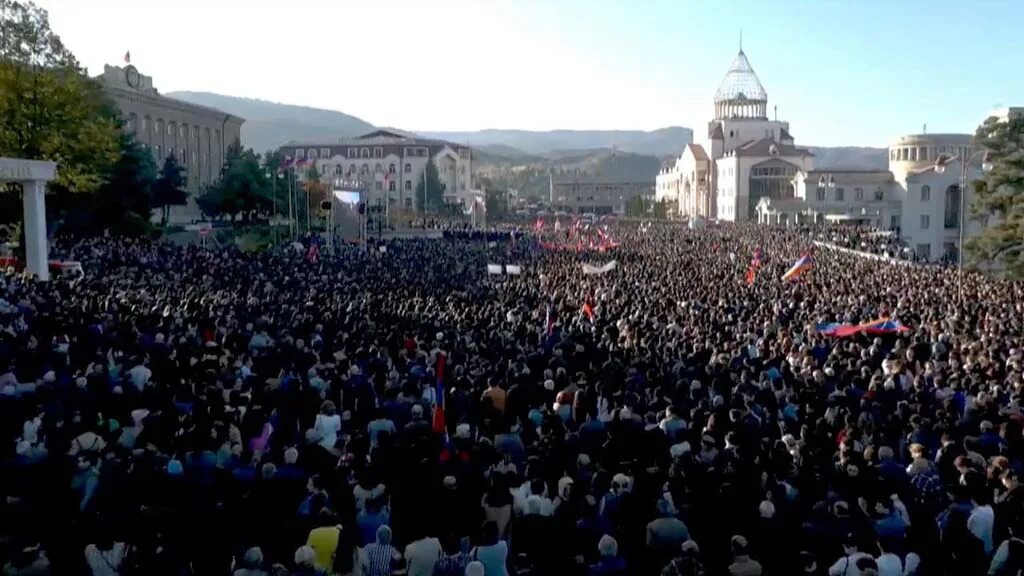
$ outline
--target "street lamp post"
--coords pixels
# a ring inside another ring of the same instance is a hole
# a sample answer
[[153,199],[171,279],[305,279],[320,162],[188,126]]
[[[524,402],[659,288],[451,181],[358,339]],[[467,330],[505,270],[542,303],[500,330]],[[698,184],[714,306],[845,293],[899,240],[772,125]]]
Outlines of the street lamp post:
[[835,183],[834,176],[830,173],[825,173],[819,179],[817,189],[822,197],[820,199],[823,204],[828,201],[828,191],[835,189]]
[[965,201],[968,183],[969,172],[971,163],[979,157],[982,159],[982,170],[988,173],[993,167],[986,150],[975,150],[970,145],[964,154],[955,156],[940,155],[935,162],[934,169],[937,174],[944,174],[946,165],[955,160],[960,160],[959,191],[958,245],[957,250],[958,285],[958,303],[963,304],[963,294],[962,290],[964,250],[965,218]]

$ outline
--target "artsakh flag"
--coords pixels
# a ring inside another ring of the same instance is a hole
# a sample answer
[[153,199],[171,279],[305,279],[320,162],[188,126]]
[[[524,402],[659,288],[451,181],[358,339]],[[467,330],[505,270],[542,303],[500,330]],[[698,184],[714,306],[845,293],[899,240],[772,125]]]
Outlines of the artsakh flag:
[[124,56],[124,61],[126,64],[130,64],[131,60],[130,53],[130,51],[126,51],[125,55]]
[[747,285],[749,286],[753,285],[756,279],[756,275],[762,264],[762,253],[759,247],[755,251],[750,266],[747,271],[745,280]]

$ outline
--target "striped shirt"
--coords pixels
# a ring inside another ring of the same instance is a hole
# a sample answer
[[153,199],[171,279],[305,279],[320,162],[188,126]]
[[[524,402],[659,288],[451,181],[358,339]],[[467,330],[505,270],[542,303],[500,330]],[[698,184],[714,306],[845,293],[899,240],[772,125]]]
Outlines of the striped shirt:
[[395,563],[400,557],[399,551],[390,545],[384,545],[377,543],[371,543],[364,548],[364,576],[389,576],[394,568]]

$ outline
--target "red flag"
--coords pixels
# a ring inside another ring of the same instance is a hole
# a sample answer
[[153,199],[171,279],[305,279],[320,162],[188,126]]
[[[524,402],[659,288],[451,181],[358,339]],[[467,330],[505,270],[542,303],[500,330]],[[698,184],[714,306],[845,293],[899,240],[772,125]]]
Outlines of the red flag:
[[124,56],[124,61],[126,64],[130,64],[131,59],[130,55],[130,51],[126,51],[125,55]]
[[591,301],[591,297],[588,295],[584,300],[582,308],[582,313],[587,316],[591,323],[595,322],[594,321],[595,315],[593,306]]
[[756,249],[745,277],[746,284],[749,286],[753,285],[756,279],[756,275],[762,263],[762,254],[760,249]]

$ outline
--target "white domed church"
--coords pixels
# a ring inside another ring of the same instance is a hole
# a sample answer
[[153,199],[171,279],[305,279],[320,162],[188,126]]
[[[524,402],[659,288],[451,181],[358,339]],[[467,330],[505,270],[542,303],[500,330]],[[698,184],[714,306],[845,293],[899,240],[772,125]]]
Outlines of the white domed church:
[[741,48],[728,70],[714,97],[714,119],[709,122],[706,139],[701,143],[688,145],[681,156],[662,169],[657,178],[656,199],[676,202],[681,215],[741,222],[756,219],[756,206],[763,197],[778,201],[794,197],[793,179],[798,171],[805,172],[813,169],[813,156],[808,150],[796,147],[787,122],[768,119],[768,95]]

